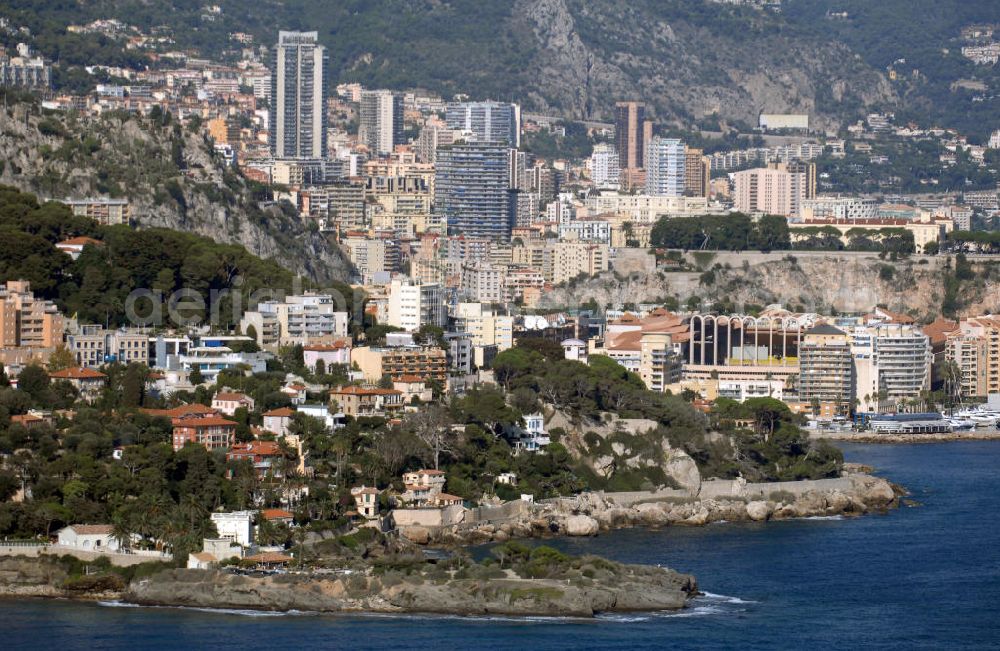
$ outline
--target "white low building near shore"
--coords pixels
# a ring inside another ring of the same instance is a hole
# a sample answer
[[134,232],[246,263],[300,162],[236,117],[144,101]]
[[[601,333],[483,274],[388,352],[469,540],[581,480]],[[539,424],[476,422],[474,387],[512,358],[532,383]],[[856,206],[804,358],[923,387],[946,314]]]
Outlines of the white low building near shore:
[[65,527],[57,532],[58,546],[84,551],[105,552],[117,552],[120,547],[119,543],[113,536],[113,525],[94,525],[76,524]]

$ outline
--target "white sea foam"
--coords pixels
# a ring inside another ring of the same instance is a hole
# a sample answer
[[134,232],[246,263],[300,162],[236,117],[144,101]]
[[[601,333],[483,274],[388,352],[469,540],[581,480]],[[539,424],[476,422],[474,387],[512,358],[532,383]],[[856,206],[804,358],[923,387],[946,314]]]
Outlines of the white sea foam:
[[745,600],[738,597],[723,595],[708,592],[704,592],[697,598],[705,600],[725,603],[730,604],[749,604],[760,603],[753,600]]
[[598,620],[619,623],[633,623],[647,621],[651,618],[651,616],[645,615],[637,615],[633,614],[629,615],[623,614],[606,613],[595,616]]
[[656,616],[664,618],[686,618],[730,614],[732,613],[745,612],[741,609],[727,609],[720,606],[708,605],[701,605],[677,611],[656,613]]
[[846,519],[844,515],[833,515],[829,516],[808,516],[800,519],[807,520],[832,520],[837,521]]
[[307,616],[320,614],[315,612],[294,610],[284,611],[270,611],[247,609],[213,608],[208,607],[143,605],[117,601],[98,601],[98,606],[113,608],[140,608],[163,609],[182,610],[208,613],[212,614],[233,615],[248,617],[271,617],[294,616]]

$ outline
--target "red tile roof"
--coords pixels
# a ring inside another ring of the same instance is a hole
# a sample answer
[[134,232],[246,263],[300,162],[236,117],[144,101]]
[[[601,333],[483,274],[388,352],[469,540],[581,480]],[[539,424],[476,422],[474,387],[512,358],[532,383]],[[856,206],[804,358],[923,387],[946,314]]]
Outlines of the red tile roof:
[[939,316],[935,321],[923,327],[923,331],[929,338],[932,345],[943,343],[949,334],[959,329],[959,323],[956,321],[952,321]]
[[75,524],[70,526],[70,528],[79,535],[108,535],[112,533],[114,529],[112,525],[101,525]]
[[272,509],[264,509],[262,512],[263,517],[267,520],[286,519],[290,519],[294,517],[294,514],[286,510],[274,508]]
[[229,453],[230,456],[243,456],[247,455],[262,456],[281,456],[282,452],[280,444],[274,441],[254,441],[246,443],[238,443],[233,445]]
[[101,241],[96,239],[84,236],[78,236],[61,241],[56,244],[57,247],[62,246],[82,246],[90,244],[93,245],[102,245]]
[[274,409],[264,413],[263,416],[268,417],[291,417],[297,412],[287,407],[280,408]]
[[353,386],[348,386],[337,389],[330,390],[330,394],[341,395],[402,395],[400,391],[393,389],[369,388]]
[[104,379],[108,376],[98,371],[83,367],[74,367],[60,370],[49,373],[50,378],[57,379],[65,379],[70,380],[72,379],[81,380],[85,379],[89,380]]
[[20,424],[24,425],[30,423],[34,423],[45,422],[44,418],[31,414],[25,414],[21,415],[16,415],[10,416],[10,422],[13,424]]
[[211,415],[218,414],[217,410],[199,403],[193,403],[191,404],[186,404],[170,409],[150,409],[144,408],[139,411],[151,416],[163,416],[171,418],[182,418],[190,416]]
[[177,418],[173,420],[173,425],[183,427],[196,427],[231,426],[235,427],[237,423],[218,416],[209,416],[198,418]]
[[286,563],[290,562],[294,559],[289,556],[274,552],[263,552],[246,558],[247,561],[258,563],[268,563],[272,564],[277,563]]

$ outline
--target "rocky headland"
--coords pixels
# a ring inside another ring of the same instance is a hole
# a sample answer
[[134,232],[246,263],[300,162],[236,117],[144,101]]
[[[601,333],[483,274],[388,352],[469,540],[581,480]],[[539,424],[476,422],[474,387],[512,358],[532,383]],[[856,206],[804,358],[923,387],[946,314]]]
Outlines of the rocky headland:
[[119,601],[136,605],[334,613],[423,613],[465,615],[532,615],[588,617],[604,612],[680,610],[698,591],[694,577],[663,568],[621,564],[594,557],[571,558],[549,548],[514,547],[502,553],[507,566],[492,559],[480,564],[460,556],[443,562],[428,561],[419,555],[367,563],[354,570],[308,570],[274,573],[236,570],[167,569],[126,582],[119,575],[104,573],[88,576],[72,576],[62,560],[54,557],[0,557],[0,598],[58,598]]
[[525,578],[513,571],[475,565],[470,569],[436,571],[432,566],[416,572],[367,572],[338,576],[295,574],[253,576],[196,570],[170,570],[132,584],[122,599],[135,604],[290,611],[404,613],[426,613],[472,615],[532,615],[589,617],[602,612],[681,609],[697,590],[694,577],[659,568],[619,564],[597,559],[584,559],[578,568],[555,573],[556,578]]

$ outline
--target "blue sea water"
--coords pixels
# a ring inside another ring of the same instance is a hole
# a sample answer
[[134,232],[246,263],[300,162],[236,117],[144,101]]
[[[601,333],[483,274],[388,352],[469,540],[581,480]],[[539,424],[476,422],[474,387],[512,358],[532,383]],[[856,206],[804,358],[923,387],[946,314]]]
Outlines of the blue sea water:
[[620,531],[592,539],[558,540],[554,544],[570,552],[599,554],[622,561],[661,564],[695,574],[706,595],[680,613],[614,615],[593,620],[503,618],[283,615],[124,607],[54,601],[0,601],[0,649],[241,649],[274,648],[427,649],[476,648],[491,649],[831,649],[1000,649],[1000,493],[996,486],[1000,464],[1000,442],[959,442],[940,444],[884,446],[845,445],[847,459],[872,464],[884,476],[909,488],[917,504],[887,514],[849,519],[813,519],[762,524],[719,524],[701,528]]

